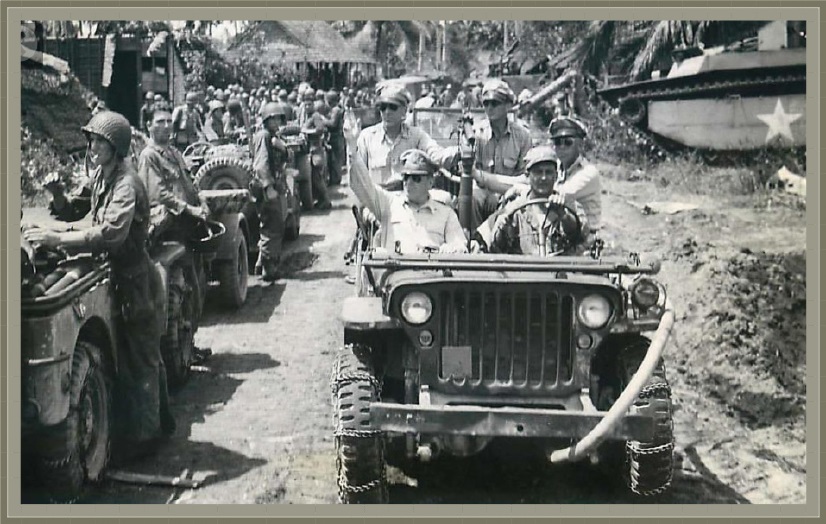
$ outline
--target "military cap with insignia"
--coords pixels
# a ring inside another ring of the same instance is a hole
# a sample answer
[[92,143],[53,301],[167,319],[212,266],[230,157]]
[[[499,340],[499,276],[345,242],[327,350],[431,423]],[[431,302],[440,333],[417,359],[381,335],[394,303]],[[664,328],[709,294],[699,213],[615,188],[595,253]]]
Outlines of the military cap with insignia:
[[402,175],[432,175],[438,170],[438,165],[430,159],[426,152],[416,149],[412,149],[404,152],[400,157],[402,163],[401,172]]
[[575,117],[567,116],[562,116],[552,120],[549,126],[549,131],[551,138],[570,137],[574,137],[583,138],[587,136],[587,129],[584,123]]
[[497,80],[490,80],[483,85],[481,94],[482,98],[482,101],[489,100],[494,100],[506,103],[513,103],[515,100],[515,95],[507,83],[501,80],[495,79]]

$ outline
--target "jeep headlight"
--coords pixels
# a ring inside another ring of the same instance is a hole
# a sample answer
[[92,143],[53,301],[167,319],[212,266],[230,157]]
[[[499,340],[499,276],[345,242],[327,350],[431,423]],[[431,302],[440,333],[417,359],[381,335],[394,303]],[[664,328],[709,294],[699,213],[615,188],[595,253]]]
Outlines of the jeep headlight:
[[577,311],[579,320],[587,327],[591,329],[598,329],[606,325],[611,315],[611,305],[607,298],[598,294],[594,294],[584,297],[581,301]]
[[425,294],[420,292],[412,292],[405,296],[401,303],[401,313],[403,318],[411,324],[418,325],[423,324],[429,320],[433,311],[433,307],[431,299]]
[[631,294],[631,298],[634,304],[641,309],[645,310],[657,304],[660,297],[660,290],[658,285],[653,280],[645,278],[641,278],[633,283],[630,290]]

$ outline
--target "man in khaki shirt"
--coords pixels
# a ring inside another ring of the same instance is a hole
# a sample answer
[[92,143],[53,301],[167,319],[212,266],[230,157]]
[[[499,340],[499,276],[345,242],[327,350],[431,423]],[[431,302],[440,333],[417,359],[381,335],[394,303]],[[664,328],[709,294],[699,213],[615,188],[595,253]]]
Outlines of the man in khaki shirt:
[[475,225],[479,225],[497,209],[500,194],[497,187],[488,187],[484,181],[486,175],[516,176],[525,173],[525,156],[532,147],[532,141],[528,129],[516,122],[509,121],[508,114],[515,102],[515,95],[506,82],[499,80],[490,80],[483,85],[481,93],[482,104],[487,118],[474,128],[475,138],[474,186],[473,191]]
[[377,236],[378,246],[404,253],[431,251],[446,253],[467,253],[467,241],[455,212],[448,206],[432,199],[429,193],[433,183],[433,176],[438,167],[423,150],[408,150],[401,155],[402,165],[400,171],[403,181],[403,193],[389,192],[372,180],[360,156],[355,155],[352,167],[350,186],[358,199],[376,218],[381,225]]
[[401,156],[406,150],[415,149],[423,151],[432,160],[443,167],[450,169],[458,161],[459,155],[453,148],[442,148],[426,133],[417,127],[408,125],[404,122],[411,96],[403,87],[390,84],[381,89],[376,102],[380,111],[382,121],[361,131],[357,140],[357,154],[367,169],[372,180],[384,187],[398,187],[401,183],[400,169],[402,164]]

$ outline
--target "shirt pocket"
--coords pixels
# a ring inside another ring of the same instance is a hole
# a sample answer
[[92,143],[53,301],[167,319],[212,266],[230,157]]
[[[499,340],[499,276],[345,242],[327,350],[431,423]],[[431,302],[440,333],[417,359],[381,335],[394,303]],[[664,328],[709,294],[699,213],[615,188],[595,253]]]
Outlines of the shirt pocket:
[[503,165],[507,173],[504,174],[511,174],[515,171],[518,164],[518,157],[514,156],[505,156],[503,159]]

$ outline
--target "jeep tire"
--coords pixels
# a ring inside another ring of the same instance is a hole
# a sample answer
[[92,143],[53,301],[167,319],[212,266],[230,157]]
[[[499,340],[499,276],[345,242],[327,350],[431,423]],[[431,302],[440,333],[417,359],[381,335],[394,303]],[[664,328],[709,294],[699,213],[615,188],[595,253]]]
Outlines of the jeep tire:
[[91,343],[78,341],[73,356],[70,389],[70,405],[67,417],[63,422],[49,429],[41,444],[36,463],[37,473],[48,497],[55,502],[72,502],[80,496],[87,480],[94,482],[101,480],[109,460],[111,429],[111,396],[108,377],[103,367],[101,351]]
[[337,480],[339,491],[339,502],[345,504],[371,503],[380,504],[389,502],[385,474],[384,444],[381,432],[372,428],[370,422],[370,405],[380,399],[380,384],[369,361],[371,349],[360,345],[348,345],[338,352],[333,371],[332,384],[335,413],[335,437]]
[[225,306],[231,309],[238,309],[243,305],[247,297],[249,268],[249,261],[246,240],[243,234],[239,229],[235,243],[235,247],[229,260],[216,261],[214,269],[219,285],[218,290],[221,302]]
[[196,178],[198,187],[203,190],[242,189],[248,188],[252,176],[247,163],[240,159],[232,157],[218,157],[208,161],[197,171]]
[[167,381],[171,389],[181,388],[189,376],[189,369],[192,361],[194,342],[194,329],[193,322],[196,311],[192,309],[197,307],[194,300],[194,293],[189,289],[182,272],[182,268],[175,266],[170,273],[168,289],[167,328],[161,339],[161,351],[167,375]]
[[[673,454],[674,445],[673,434],[672,405],[669,385],[667,381],[663,361],[659,360],[653,373],[630,409],[632,413],[644,413],[654,418],[654,434],[650,441],[626,441],[625,446],[625,456],[624,477],[628,487],[634,494],[642,496],[655,496],[664,493],[670,486],[672,480],[674,463]],[[640,337],[624,348],[617,361],[621,390],[628,384],[645,357],[650,341]]]

